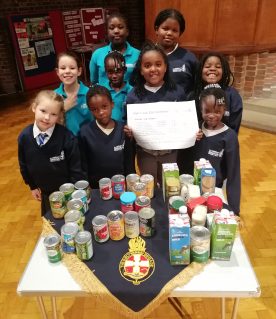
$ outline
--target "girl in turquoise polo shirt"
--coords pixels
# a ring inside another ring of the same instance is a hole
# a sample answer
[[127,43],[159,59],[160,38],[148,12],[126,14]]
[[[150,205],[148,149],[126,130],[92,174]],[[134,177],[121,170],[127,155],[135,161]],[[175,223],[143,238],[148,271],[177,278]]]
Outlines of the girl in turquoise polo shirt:
[[81,74],[82,68],[80,61],[77,55],[73,52],[68,51],[60,53],[57,57],[56,71],[59,78],[62,83],[60,85],[55,91],[55,92],[64,97],[65,119],[65,124],[68,129],[76,136],[79,134],[80,128],[83,123],[90,122],[93,117],[86,103],[86,94],[88,91],[88,87],[83,84],[78,78]]
[[94,51],[91,58],[89,67],[90,71],[90,81],[94,84],[98,84],[102,85],[107,86],[109,81],[106,75],[104,63],[104,59],[108,53],[115,50],[120,52],[124,56],[126,63],[126,71],[124,77],[124,81],[129,81],[131,75],[134,67],[138,58],[140,51],[130,45],[126,40],[129,34],[129,30],[127,21],[125,17],[119,12],[115,12],[108,17],[107,24],[107,35],[110,42],[107,46],[101,47]]

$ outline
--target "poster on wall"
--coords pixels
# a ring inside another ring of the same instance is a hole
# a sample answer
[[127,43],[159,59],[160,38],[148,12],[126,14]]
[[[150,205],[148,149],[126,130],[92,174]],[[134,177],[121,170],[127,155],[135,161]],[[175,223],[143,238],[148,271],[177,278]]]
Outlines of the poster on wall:
[[53,35],[49,16],[45,14],[38,15],[37,13],[33,15],[25,15],[11,16],[12,23],[19,50],[17,50],[22,61],[22,68],[26,77],[37,75],[54,70],[56,57],[53,39]]
[[62,12],[63,23],[64,27],[66,42],[67,46],[69,49],[82,46],[84,43],[83,44],[82,24],[79,10],[75,10],[73,11],[68,11]]
[[104,42],[106,33],[105,18],[104,9],[102,8],[85,8],[80,10],[83,32],[84,44],[86,45],[90,45],[99,43]]

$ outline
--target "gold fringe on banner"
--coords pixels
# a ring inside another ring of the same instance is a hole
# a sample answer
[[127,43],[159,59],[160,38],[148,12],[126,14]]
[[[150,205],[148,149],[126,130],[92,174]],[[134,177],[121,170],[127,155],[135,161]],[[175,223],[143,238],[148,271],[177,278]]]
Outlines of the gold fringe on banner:
[[[195,275],[204,269],[205,264],[192,263],[172,279],[163,287],[158,295],[146,306],[142,310],[135,312],[125,305],[112,294],[101,282],[85,264],[74,254],[64,254],[62,261],[65,264],[74,280],[81,286],[83,291],[91,294],[96,301],[109,308],[131,319],[141,319],[148,315],[153,311],[168,298],[172,290],[177,287],[185,284]],[[42,236],[46,236],[51,233],[56,232],[53,228],[50,222],[43,217],[43,227]]]

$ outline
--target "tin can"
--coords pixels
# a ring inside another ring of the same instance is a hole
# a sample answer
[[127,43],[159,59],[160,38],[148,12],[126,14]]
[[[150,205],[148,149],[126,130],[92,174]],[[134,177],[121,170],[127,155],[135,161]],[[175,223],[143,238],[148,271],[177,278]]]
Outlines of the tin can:
[[85,180],[81,180],[77,182],[74,185],[75,189],[78,190],[83,190],[86,192],[87,200],[88,205],[91,201],[91,190],[89,184],[89,182]]
[[149,197],[149,198],[153,198],[154,196],[154,177],[152,175],[148,174],[145,174],[140,177],[140,182],[144,183],[146,186],[146,191],[145,195]]
[[62,184],[59,188],[59,192],[60,190],[64,195],[65,197],[65,201],[68,202],[71,198],[71,196],[75,189],[74,186],[74,184],[70,183],[64,183],[66,184]]
[[184,199],[180,196],[176,195],[177,196],[171,196],[169,199],[168,210],[169,208],[169,214],[175,214],[179,212],[179,209],[180,207],[185,205]]
[[126,176],[126,179],[127,191],[129,191],[133,192],[133,188],[135,183],[138,182],[139,182],[139,178],[140,178],[138,174],[130,174]]
[[77,234],[79,230],[78,224],[74,222],[68,222],[70,223],[65,223],[61,228],[61,232],[62,248],[65,253],[74,253],[75,251],[75,237]]
[[183,186],[189,184],[194,184],[194,177],[192,175],[188,174],[183,174],[179,176],[180,186],[181,190]]
[[125,213],[128,211],[133,211],[134,209],[134,203],[136,199],[136,195],[132,192],[125,192],[120,196],[121,206],[121,210],[124,214]]
[[135,211],[137,212],[141,211],[139,210],[146,207],[151,207],[151,201],[149,197],[145,196],[138,196],[136,199],[135,203],[134,207],[135,205]]
[[150,237],[154,235],[155,233],[155,213],[154,209],[150,208],[142,208],[139,212],[140,233],[140,234],[145,237]]
[[112,192],[113,198],[118,199],[119,199],[121,194],[125,191],[125,177],[122,175],[115,175],[111,178],[112,188]]
[[146,196],[146,184],[141,182],[136,182],[133,187],[133,191],[136,195],[137,197],[140,196]]
[[108,200],[112,198],[112,194],[111,179],[109,178],[103,178],[99,180],[99,185],[100,195],[103,200]]
[[77,224],[79,229],[79,231],[81,231],[83,230],[83,226],[85,218],[79,210],[69,210],[65,215],[64,217],[65,223],[73,222]]
[[57,191],[52,193],[51,193],[49,197],[49,200],[52,214],[54,218],[59,219],[63,218],[66,212],[65,197],[63,193],[64,192]]
[[76,251],[77,255],[80,260],[88,260],[92,258],[93,254],[92,237],[90,232],[88,231],[82,231],[78,232],[75,238]]
[[139,217],[137,212],[133,211],[129,211],[124,214],[125,223],[125,233],[126,237],[130,238],[134,238],[138,236],[139,236]]
[[95,240],[100,243],[106,242],[109,238],[109,233],[108,228],[107,217],[103,215],[98,215],[93,218],[92,223],[93,231]]
[[56,234],[51,234],[44,238],[44,245],[47,251],[47,254],[49,262],[54,263],[61,261],[62,257],[61,243],[60,236]]
[[72,199],[77,199],[82,201],[84,210],[84,214],[86,214],[89,208],[88,205],[87,198],[87,194],[85,190],[75,190],[72,194]]
[[207,262],[210,255],[210,233],[208,229],[203,226],[193,226],[191,229],[190,233],[191,243],[191,260],[194,261],[201,263]]
[[[71,199],[71,200],[67,202],[67,209],[68,211],[72,210],[76,210],[80,211],[83,216],[85,213],[84,205],[83,204],[82,200],[78,199]],[[84,224],[84,221],[83,222]]]
[[110,211],[107,216],[108,222],[108,227],[109,231],[110,239],[117,241],[123,239],[125,235],[124,224],[123,214],[121,211],[117,210],[112,210],[114,211]]

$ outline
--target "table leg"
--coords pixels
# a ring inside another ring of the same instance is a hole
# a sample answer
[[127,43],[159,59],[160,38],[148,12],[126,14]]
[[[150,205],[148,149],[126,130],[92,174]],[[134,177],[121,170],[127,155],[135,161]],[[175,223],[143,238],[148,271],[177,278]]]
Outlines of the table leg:
[[42,296],[38,296],[37,299],[37,303],[38,301],[40,311],[43,319],[48,319],[47,314],[45,308],[44,302]]
[[236,319],[238,309],[239,299],[240,298],[235,298],[234,301],[234,305],[233,307],[231,319]]
[[188,319],[192,319],[191,318],[188,312],[183,308],[181,303],[177,297],[169,297],[168,300],[170,303],[180,316],[181,318],[186,319],[184,318]]
[[221,318],[224,319],[225,319],[225,298],[223,298],[225,297],[221,298]]
[[51,297],[52,311],[52,313],[53,319],[57,319],[57,312],[56,299],[55,297]]

